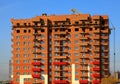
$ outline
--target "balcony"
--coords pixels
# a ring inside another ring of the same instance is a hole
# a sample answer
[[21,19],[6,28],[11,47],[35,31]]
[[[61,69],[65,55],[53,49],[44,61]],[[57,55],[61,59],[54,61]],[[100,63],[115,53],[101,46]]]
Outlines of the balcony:
[[88,59],[90,58],[86,56],[82,56],[82,57],[79,58],[81,59]]
[[92,82],[95,84],[100,84],[100,80],[93,80]]
[[39,33],[34,33],[33,35],[38,36],[42,35]]
[[88,74],[84,74],[86,75],[79,76],[82,78],[88,78]]
[[35,78],[40,78],[41,75],[39,74],[32,74],[32,77]]
[[81,46],[88,46],[88,43],[83,43],[81,44],[79,45]]
[[66,56],[54,56],[55,59],[66,59],[68,57]]
[[94,32],[95,34],[99,34],[100,32],[100,30],[95,30]]
[[32,65],[37,66],[38,66],[42,63],[40,62],[32,62]]
[[99,59],[101,57],[99,56],[94,56],[95,59]]
[[100,40],[100,36],[95,36],[94,39],[96,40]]
[[88,71],[88,68],[81,68],[80,71]]
[[68,81],[66,80],[54,80],[54,83],[57,84],[68,84]]
[[93,74],[93,77],[97,77],[96,78],[100,77],[100,74]]
[[96,46],[100,46],[100,43],[95,43],[92,45]]
[[100,61],[93,61],[94,66],[95,65],[99,65],[100,63]]
[[79,63],[82,65],[88,65],[88,63],[84,62]]
[[32,71],[35,72],[40,72],[41,71],[40,68],[32,68]]
[[100,68],[93,68],[93,71],[100,71]]
[[110,57],[108,56],[103,56],[103,58],[108,59]]
[[83,52],[86,53],[89,51],[86,49],[80,51],[82,54]]
[[54,65],[67,65],[69,63],[65,62],[53,62]]
[[88,80],[80,80],[79,83],[82,84],[88,84]]
[[80,40],[88,40],[88,38],[87,37],[84,37],[80,38]]
[[96,53],[100,53],[100,49],[95,49],[94,52]]
[[41,60],[41,58],[39,57],[34,57],[33,60]]

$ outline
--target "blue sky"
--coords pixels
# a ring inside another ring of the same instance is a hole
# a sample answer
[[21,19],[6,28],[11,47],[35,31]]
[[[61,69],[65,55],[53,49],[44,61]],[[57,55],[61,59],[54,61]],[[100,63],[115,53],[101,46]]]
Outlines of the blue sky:
[[[8,66],[8,62],[11,56],[12,56],[11,51],[11,43],[12,45],[11,38],[12,38],[11,35],[12,30],[11,29],[11,24],[10,19],[13,18],[29,18],[37,16],[42,14],[43,13],[47,13],[48,15],[53,14],[70,14],[73,12],[69,11],[73,8],[77,9],[79,11],[84,14],[88,13],[92,15],[104,15],[104,14],[109,16],[110,20],[114,25],[116,28],[116,69],[119,70],[120,70],[120,60],[119,62],[120,56],[120,43],[119,45],[120,39],[119,37],[120,33],[120,26],[119,22],[120,18],[120,10],[119,12],[120,6],[120,0],[0,0],[0,40],[1,38],[0,43],[0,80],[7,79],[8,79],[8,71],[9,67]],[[112,34],[110,36],[110,52],[111,50],[110,57],[111,71],[113,71],[113,31]],[[110,23],[110,27],[112,27],[111,25]]]

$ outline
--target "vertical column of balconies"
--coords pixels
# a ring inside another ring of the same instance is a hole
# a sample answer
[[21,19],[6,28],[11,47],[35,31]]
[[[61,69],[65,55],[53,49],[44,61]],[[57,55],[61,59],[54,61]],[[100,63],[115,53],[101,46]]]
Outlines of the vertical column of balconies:
[[101,33],[101,64],[104,66],[101,67],[102,71],[101,70],[102,76],[103,77],[108,77],[109,75],[109,32],[108,19],[102,19]]
[[34,80],[33,84],[38,84],[39,82],[38,81],[41,77],[41,72],[40,74],[41,70],[40,66],[41,64],[41,60],[40,55],[41,53],[40,48],[41,50],[41,46],[40,42],[43,41],[39,38],[37,38],[41,36],[40,32],[39,34],[37,29],[35,29],[34,38],[34,52],[33,50],[34,58],[32,63],[33,67],[32,69],[33,73],[32,76],[34,79]]
[[[81,31],[80,34],[81,38],[80,36],[80,45],[81,51],[79,52],[83,55],[79,58],[81,59],[80,66],[81,64],[81,69],[79,70],[83,73],[84,72],[86,72],[79,77],[81,78],[79,82],[81,83],[79,84],[88,84],[88,76],[89,68],[88,70],[89,63],[88,62],[90,58],[89,57],[87,54],[89,53],[89,48],[88,50],[89,46],[88,48],[89,44],[88,42],[89,38],[86,36],[90,34],[89,33],[84,31]],[[86,26],[81,27],[84,28],[88,26]]]
[[67,34],[67,27],[66,26],[62,26],[61,24],[63,23],[57,25],[61,25],[61,26],[53,28],[58,30],[58,32],[54,32],[54,36],[55,35],[58,37],[54,38],[54,42],[57,42],[59,44],[55,44],[54,47],[54,54],[57,54],[57,56],[54,56],[54,58],[53,65],[58,67],[56,68],[54,68],[54,72],[58,74],[54,74],[54,79],[53,84],[68,84],[68,80],[67,82],[68,77],[66,73],[67,71],[67,64],[68,66],[67,58],[68,54],[67,47],[68,49],[67,42],[68,41]]

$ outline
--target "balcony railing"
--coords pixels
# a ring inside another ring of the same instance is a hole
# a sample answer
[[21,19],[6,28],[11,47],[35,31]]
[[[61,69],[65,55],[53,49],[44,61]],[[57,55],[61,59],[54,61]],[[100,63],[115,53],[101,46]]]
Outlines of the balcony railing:
[[92,63],[95,65],[99,65],[100,63],[100,61],[93,61]]
[[32,74],[32,77],[35,78],[40,78],[41,75],[39,74]]
[[100,77],[100,74],[93,74],[93,77]]
[[93,68],[93,71],[100,71],[100,68]]
[[35,72],[40,72],[42,70],[39,68],[32,68],[32,71]]
[[66,59],[68,57],[66,56],[54,56],[55,59]]
[[95,84],[100,84],[100,80],[93,80],[92,82]]
[[54,83],[57,84],[68,84],[68,81],[66,80],[54,80]]
[[79,83],[82,84],[88,84],[88,80],[80,80]]
[[38,66],[42,63],[40,62],[32,62],[32,65],[37,66]]
[[67,65],[69,63],[65,62],[53,62],[54,65]]
[[80,46],[88,46],[88,43],[81,43]]

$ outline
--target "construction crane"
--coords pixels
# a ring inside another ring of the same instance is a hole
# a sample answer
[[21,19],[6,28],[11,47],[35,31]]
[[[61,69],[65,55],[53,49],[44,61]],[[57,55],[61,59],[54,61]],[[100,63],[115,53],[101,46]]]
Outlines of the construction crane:
[[113,24],[112,25],[112,21],[111,24],[112,28],[110,28],[110,32],[112,29],[114,31],[113,40],[113,46],[114,52],[113,50],[114,60],[114,74],[116,70],[116,65],[115,67],[116,63],[116,55],[115,50],[116,52],[115,41],[115,28]]
[[72,8],[71,11],[73,14],[80,14],[82,13],[74,8]]

